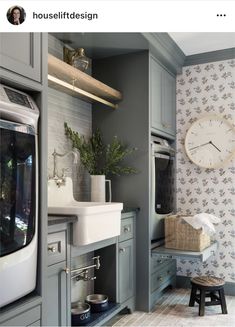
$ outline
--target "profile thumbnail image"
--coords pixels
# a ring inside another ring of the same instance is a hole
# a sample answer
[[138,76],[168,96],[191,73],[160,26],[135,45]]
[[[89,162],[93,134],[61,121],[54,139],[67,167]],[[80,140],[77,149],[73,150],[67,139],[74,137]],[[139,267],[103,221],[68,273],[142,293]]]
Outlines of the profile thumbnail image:
[[13,6],[9,8],[7,12],[7,18],[9,22],[13,25],[19,25],[23,23],[25,21],[26,15],[24,8],[23,8],[19,6]]

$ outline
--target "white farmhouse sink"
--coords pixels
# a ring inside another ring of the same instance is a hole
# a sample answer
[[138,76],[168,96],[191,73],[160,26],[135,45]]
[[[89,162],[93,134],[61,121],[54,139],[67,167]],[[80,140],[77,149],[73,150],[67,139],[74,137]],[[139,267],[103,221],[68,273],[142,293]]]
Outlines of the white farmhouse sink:
[[77,246],[86,245],[109,238],[120,235],[120,231],[121,211],[123,207],[123,203],[99,202],[79,202],[73,199],[73,186],[71,178],[66,177],[66,181],[65,185],[57,186],[55,181],[52,179],[48,181],[48,213],[58,215],[76,215],[79,219],[74,223],[73,230],[73,244]]

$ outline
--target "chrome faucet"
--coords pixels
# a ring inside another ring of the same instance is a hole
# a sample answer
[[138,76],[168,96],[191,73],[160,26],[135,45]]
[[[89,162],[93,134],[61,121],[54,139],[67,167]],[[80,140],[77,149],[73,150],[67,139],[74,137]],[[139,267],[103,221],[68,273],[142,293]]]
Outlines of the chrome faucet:
[[54,156],[53,163],[54,163],[53,174],[52,178],[54,179],[58,187],[62,186],[60,185],[65,185],[66,180],[65,169],[62,169],[62,174],[63,175],[59,176],[57,168],[57,157],[62,157],[66,156],[70,154],[73,154],[74,156],[74,163],[75,165],[78,161],[78,156],[76,152],[72,151],[72,150],[67,152],[63,154],[57,153],[55,148],[54,151],[52,154],[53,158]]
[[95,280],[96,278],[96,276],[92,277],[88,276],[88,270],[93,269],[91,268],[99,269],[100,267],[100,256],[98,256],[91,258],[96,262],[92,265],[86,266],[71,270],[71,275],[72,273],[71,279],[76,279],[74,280],[79,281],[81,280],[86,281]]
[[88,275],[88,270],[83,270],[83,271],[74,276],[71,277],[71,279],[75,279],[77,281],[83,280],[84,281],[88,281],[95,280],[96,278],[96,276],[93,277],[89,276]]

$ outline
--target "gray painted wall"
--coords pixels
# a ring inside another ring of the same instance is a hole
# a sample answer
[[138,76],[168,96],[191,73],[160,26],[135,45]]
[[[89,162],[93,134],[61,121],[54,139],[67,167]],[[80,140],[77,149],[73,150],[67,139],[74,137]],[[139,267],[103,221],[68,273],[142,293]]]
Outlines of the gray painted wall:
[[125,206],[141,208],[136,221],[136,228],[137,268],[136,272],[137,282],[137,309],[149,311],[149,255],[150,251],[149,234],[149,142],[149,85],[148,62],[149,56],[147,51],[132,54],[113,57],[102,60],[93,61],[93,70],[96,77],[111,86],[115,88],[123,93],[123,99],[119,104],[118,109],[114,110],[101,105],[95,105],[92,119],[94,127],[99,127],[103,133],[106,142],[109,143],[115,134],[121,140],[132,147],[137,147],[139,150],[128,158],[127,162],[138,169],[139,173],[131,175],[125,176],[112,177],[113,201],[123,202]]

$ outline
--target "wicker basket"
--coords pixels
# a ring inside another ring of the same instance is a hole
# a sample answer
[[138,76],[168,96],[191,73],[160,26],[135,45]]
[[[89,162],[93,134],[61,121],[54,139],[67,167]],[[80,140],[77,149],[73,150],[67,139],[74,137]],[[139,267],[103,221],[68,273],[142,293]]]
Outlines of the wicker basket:
[[173,215],[165,218],[165,247],[168,248],[184,250],[193,251],[201,251],[210,245],[210,236],[202,232],[202,229],[195,229],[185,221],[184,222],[183,217],[185,216]]

